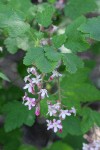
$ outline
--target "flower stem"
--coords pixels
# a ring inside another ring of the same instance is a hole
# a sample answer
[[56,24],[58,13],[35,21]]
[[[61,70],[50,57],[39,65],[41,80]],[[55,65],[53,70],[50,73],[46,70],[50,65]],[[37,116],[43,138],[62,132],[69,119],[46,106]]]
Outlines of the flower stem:
[[61,104],[61,95],[60,82],[59,77],[57,78],[58,88],[58,93],[59,101]]

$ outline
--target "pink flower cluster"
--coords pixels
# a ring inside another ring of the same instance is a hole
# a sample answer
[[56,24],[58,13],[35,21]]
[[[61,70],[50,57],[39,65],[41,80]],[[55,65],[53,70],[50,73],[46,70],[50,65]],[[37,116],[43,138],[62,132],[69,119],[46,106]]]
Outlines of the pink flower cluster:
[[100,140],[96,140],[92,142],[93,143],[87,144],[83,143],[83,147],[82,150],[100,150]]
[[[23,98],[23,103],[26,107],[27,105],[29,110],[31,110],[34,106],[35,108],[35,112],[36,116],[39,116],[40,114],[40,101],[46,97],[49,97],[48,94],[47,90],[43,88],[43,75],[38,74],[38,73],[35,67],[32,67],[27,69],[28,75],[24,78],[25,84],[24,88],[23,89],[28,91],[26,92],[25,93],[25,94]],[[48,114],[51,118],[53,116],[56,117],[60,118],[58,120],[54,119],[52,121],[50,120],[46,120],[47,122],[47,130],[52,129],[55,131],[53,132],[58,132],[56,131],[62,132],[62,119],[63,121],[66,117],[67,116],[71,116],[71,114],[76,114],[76,111],[74,107],[73,106],[70,110],[66,109],[66,110],[61,108],[65,107],[64,108],[67,106],[63,107],[60,101],[56,101],[58,102],[56,104],[52,104],[51,102],[46,103],[48,104],[48,109],[47,116]],[[52,73],[52,74],[48,80],[48,82],[52,81],[54,78],[58,78],[58,79],[63,75],[61,74],[55,69]],[[31,96],[28,96],[29,95]]]
[[[47,90],[42,88],[42,80],[41,75],[38,74],[36,69],[33,67],[32,68],[28,68],[27,71],[29,75],[24,78],[25,83],[26,83],[23,89],[27,90],[29,94],[30,92],[32,95],[32,97],[37,94],[40,99],[45,99],[43,98],[48,97],[48,95]],[[37,116],[40,115],[40,107],[38,103],[38,97],[36,101],[36,98],[34,98],[28,97],[27,93],[25,91],[25,94],[23,98],[23,103],[26,107],[27,105],[29,110],[30,110],[34,107],[36,107],[36,109],[35,113]],[[35,91],[36,87],[38,90],[38,91],[36,94]]]
[[67,115],[68,116],[71,116],[71,114],[75,114],[76,116],[76,110],[73,106],[71,109],[71,110],[66,109],[66,110],[61,108],[61,104],[62,103],[58,102],[55,104],[50,103],[52,102],[48,102],[48,113],[47,114],[51,116],[54,116],[60,118],[58,120],[54,119],[52,120],[54,121],[48,120],[47,121],[47,126],[48,126],[47,130],[52,129],[55,131],[53,132],[58,132],[56,131],[62,132],[62,127],[63,129],[61,121],[65,119]]

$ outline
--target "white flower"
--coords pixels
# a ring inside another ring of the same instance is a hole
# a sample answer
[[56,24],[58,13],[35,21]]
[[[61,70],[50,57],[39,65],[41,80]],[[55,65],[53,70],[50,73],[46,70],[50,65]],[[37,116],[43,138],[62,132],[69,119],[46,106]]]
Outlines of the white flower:
[[28,92],[33,94],[34,92],[34,85],[31,83],[29,83],[25,85],[23,89],[28,89]]
[[23,99],[23,104],[25,101],[26,99],[27,101],[27,93],[25,91],[25,94],[22,99]]
[[61,29],[63,28],[59,28],[58,32],[59,36],[60,34],[64,34],[65,32],[65,30],[66,28]]
[[41,89],[40,92],[37,93],[40,94],[42,99],[44,99],[46,96],[49,97],[46,89]]
[[58,49],[60,49],[62,53],[72,53],[71,50],[65,47],[64,44]]
[[36,74],[34,75],[38,74],[37,73],[35,68],[33,67],[29,68],[27,70],[28,73]]
[[40,42],[40,44],[44,45],[43,46],[48,44],[48,40],[46,39],[42,39]]
[[75,114],[76,116],[76,111],[75,107],[72,107],[70,111],[68,112]]
[[61,120],[59,120],[53,119],[53,129],[55,133],[59,130],[62,130]]
[[60,110],[60,114],[59,117],[62,117],[60,118],[65,119],[67,115],[68,116],[71,116],[71,113],[67,110]]
[[54,25],[52,25],[50,29],[49,27],[49,32],[52,33],[56,32],[58,29],[58,27]]
[[30,80],[30,76],[32,75],[29,75],[25,77],[24,80],[26,82]]
[[3,48],[1,46],[0,49],[1,53],[3,50]]
[[50,114],[48,115],[53,116],[53,115],[56,116],[54,115],[58,112],[57,111],[53,105],[48,105],[48,113],[46,114]]
[[60,108],[61,103],[59,102],[58,102],[52,106],[57,110],[61,109]]
[[59,130],[62,130],[61,120],[59,120],[53,119],[53,123],[51,120],[46,120],[47,122],[47,126],[48,126],[47,130],[52,129],[53,129],[55,133]]
[[50,78],[51,80],[55,77],[61,77],[63,75],[61,74],[55,70],[51,73],[53,73]]
[[27,97],[27,102],[23,104],[26,106],[28,106],[29,110],[31,110],[33,106],[34,107],[36,105],[35,98],[31,98]]
[[51,120],[46,120],[47,124],[47,130],[49,130],[53,128],[53,124]]
[[95,140],[91,143],[87,144],[83,143],[83,147],[82,150],[100,150],[100,140]]
[[83,142],[83,146],[82,150],[89,150],[89,145],[84,143]]
[[54,25],[53,26],[53,32],[57,31],[58,27]]
[[37,84],[37,85],[41,83],[39,82],[43,79],[41,79],[41,75],[37,75],[36,78],[32,78],[32,83]]

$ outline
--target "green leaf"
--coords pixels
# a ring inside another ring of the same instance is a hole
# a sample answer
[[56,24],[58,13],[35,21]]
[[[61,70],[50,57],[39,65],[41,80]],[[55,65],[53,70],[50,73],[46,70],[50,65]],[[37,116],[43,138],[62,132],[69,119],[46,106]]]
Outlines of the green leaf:
[[6,115],[5,123],[4,127],[6,132],[8,132],[20,127],[24,124],[29,125],[27,126],[32,126],[34,122],[35,117],[34,112],[34,110],[29,111],[27,107],[22,104],[21,102],[15,101],[14,102],[10,102],[4,106],[3,110],[4,110],[5,113],[6,111],[7,117]]
[[60,47],[65,43],[66,39],[66,35],[64,34],[60,34],[62,35],[56,35],[52,37],[52,42],[54,47],[59,48]]
[[81,123],[81,128],[83,133],[85,133],[90,130],[90,128],[94,126],[95,123],[96,125],[100,126],[100,118],[99,120],[100,116],[100,113],[92,110],[89,108],[85,108],[85,106],[82,110],[81,108],[81,116],[83,117]]
[[[20,12],[20,13],[25,19],[30,21],[31,20],[32,20],[35,14],[36,8],[36,6],[32,4],[30,0],[24,0],[26,1],[22,0],[8,0],[10,1],[7,0],[7,2],[3,1],[5,2],[1,2],[3,3],[1,4],[0,5],[5,4],[3,5],[4,9],[4,13],[8,12],[6,11],[6,7],[8,10],[8,7],[11,11],[12,10],[16,12]],[[1,13],[1,9],[0,11]]]
[[69,134],[63,139],[64,143],[69,143],[67,144],[72,145],[73,149],[76,150],[81,150],[82,146],[84,142],[84,140],[83,135],[78,136],[74,135],[74,136]]
[[21,141],[20,140],[21,136],[21,132],[19,130],[15,130],[11,132],[7,133],[5,132],[3,127],[1,127],[0,130],[0,144],[2,144],[4,150],[18,150],[18,148],[20,145]]
[[[63,138],[69,133],[69,134],[74,135],[81,135],[82,133],[81,128],[81,124],[79,123],[81,123],[79,119],[75,116],[76,117],[72,116],[69,116],[71,117],[67,117],[63,122],[63,132],[62,133],[58,133],[59,136]],[[61,135],[60,136],[60,134],[61,134]]]
[[25,145],[19,146],[21,147],[17,150],[36,150],[36,148],[32,146],[24,144]]
[[69,54],[65,54],[63,57],[63,61],[65,66],[66,66],[66,70],[71,73],[75,73],[76,72],[78,68],[82,68],[84,65],[83,61],[77,56],[71,53],[67,53]]
[[66,127],[65,126],[66,129],[64,130],[68,131],[66,132],[72,135],[80,135],[83,133],[81,131],[80,120],[75,116],[76,117],[72,116],[71,117],[67,117],[64,124]]
[[86,18],[82,16],[83,17],[80,17],[71,23],[66,29],[67,40],[65,44],[66,47],[70,49],[71,49],[72,52],[76,52],[85,51],[89,48],[89,45],[83,36],[83,34],[79,31],[77,30],[80,25],[85,22],[86,22]]
[[100,53],[100,42],[95,42],[97,43],[94,43],[91,47],[92,52],[96,55],[99,55]]
[[28,35],[23,35],[16,37],[11,37],[9,36],[4,42],[5,45],[9,53],[10,52],[12,54],[16,53],[18,50],[18,49],[27,50],[34,45],[34,43],[29,35],[27,34]]
[[0,73],[0,78],[2,78],[2,79],[10,82],[9,78],[4,74],[1,72]]
[[24,64],[27,65],[27,66],[32,64],[36,62],[36,60],[40,59],[41,56],[43,56],[44,51],[43,53],[43,48],[39,47],[36,47],[29,49],[27,53],[26,54],[25,58],[24,59]]
[[79,114],[83,117],[81,123],[81,129],[83,134],[89,131],[90,129],[94,124],[94,123],[91,117],[91,113],[90,109],[86,108],[85,110],[83,107],[83,111],[81,108],[81,114]]
[[43,25],[41,26],[48,27],[52,22],[52,18],[54,11],[55,11],[53,6],[51,5],[52,6],[46,5],[45,5],[42,11],[38,12],[36,19],[37,19],[38,24]]
[[98,89],[97,90],[95,86],[93,86],[89,80],[89,73],[88,69],[87,71],[83,69],[80,70],[76,72],[78,73],[74,74],[68,74],[67,72],[67,74],[63,79],[61,82],[61,88],[63,89],[62,94],[65,98],[63,100],[65,104],[66,102],[67,101],[74,100],[75,102],[79,101],[77,102],[88,102],[97,101],[100,97],[100,91]]
[[59,141],[60,142],[56,142],[52,144],[50,148],[46,148],[45,150],[57,150],[55,149],[60,150],[73,150],[73,148],[66,144]]
[[73,1],[75,0],[69,0],[67,4],[66,4],[64,9],[65,15],[71,18],[72,19],[74,19],[82,15],[84,15],[92,11],[93,11],[97,8],[96,1],[94,0],[87,0],[81,1],[83,0],[79,0]]
[[17,39],[8,37],[4,42],[4,44],[5,44],[8,51],[9,52],[13,54],[17,52],[18,51],[17,42],[16,44],[16,40]]
[[27,65],[35,64],[40,71],[44,73],[52,72],[55,68],[57,64],[57,62],[53,62],[46,58],[44,52],[43,48],[41,47],[35,47],[31,49],[26,53],[26,55],[24,59],[24,64]]
[[10,17],[6,16],[2,16],[4,17],[6,17],[2,19],[0,23],[0,27],[7,29],[8,32],[11,37],[16,37],[21,35],[27,32],[29,32],[30,28],[30,25],[28,23],[24,22],[24,19],[15,12],[13,12],[8,16]]
[[90,36],[90,38],[95,40],[100,41],[100,17],[95,17],[97,18],[88,19],[86,23],[83,24],[77,29],[84,33],[86,33],[86,36],[87,34],[89,38]]
[[60,53],[53,49],[55,48],[52,47],[47,47],[43,50],[45,50],[45,56],[51,61],[57,61],[58,62],[61,58],[61,53]]

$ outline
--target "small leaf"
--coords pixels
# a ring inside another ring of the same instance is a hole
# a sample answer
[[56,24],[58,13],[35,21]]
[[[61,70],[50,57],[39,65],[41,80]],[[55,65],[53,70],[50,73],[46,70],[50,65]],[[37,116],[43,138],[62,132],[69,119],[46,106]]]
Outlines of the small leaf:
[[9,78],[4,74],[1,72],[0,73],[0,78],[2,78],[2,79],[10,82]]
[[84,33],[86,33],[86,37],[88,34],[88,38],[89,36],[90,38],[95,40],[100,41],[100,17],[95,17],[97,18],[88,19],[86,23],[83,24],[77,29]]
[[82,33],[81,32],[77,30],[80,25],[85,22],[86,22],[86,18],[82,16],[83,17],[80,17],[74,21],[69,25],[67,26],[66,31],[66,36],[68,37],[66,41],[65,45],[69,50],[70,48],[72,52],[76,53],[77,52],[86,51],[89,47],[90,46],[87,42],[85,38],[84,38]]
[[66,67],[66,70],[71,73],[75,73],[76,72],[78,68],[82,68],[84,65],[83,61],[77,56],[71,53],[72,54],[69,53],[63,56],[63,61]]
[[5,44],[8,51],[12,54],[16,53],[18,51],[17,42],[16,44],[16,40],[17,39],[13,38],[8,37],[4,42],[4,44]]
[[56,51],[56,49],[55,51],[53,47],[47,47],[43,50],[45,50],[45,56],[51,61],[57,61],[58,62],[61,58],[61,53]]
[[52,42],[54,46],[54,47],[59,48],[60,47],[65,43],[66,39],[66,35],[64,34],[60,34],[62,35],[56,35],[52,37]]
[[43,25],[41,26],[48,27],[52,22],[52,17],[54,12],[54,8],[51,4],[51,6],[45,5],[42,11],[40,13],[39,11],[36,18],[38,23],[38,24]]

